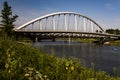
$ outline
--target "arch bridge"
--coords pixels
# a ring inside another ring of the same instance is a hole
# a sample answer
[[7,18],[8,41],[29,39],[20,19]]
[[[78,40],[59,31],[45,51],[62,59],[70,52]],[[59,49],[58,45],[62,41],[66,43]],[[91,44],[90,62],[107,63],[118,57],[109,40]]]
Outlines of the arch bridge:
[[105,34],[103,28],[96,22],[90,18],[81,14],[73,12],[56,12],[58,13],[54,13],[42,16],[32,20],[14,29],[15,32],[19,33],[23,33],[25,34],[30,33],[32,35],[39,37],[55,37],[53,38],[60,37],[104,37],[109,36],[116,37],[120,37],[120,36],[117,35]]

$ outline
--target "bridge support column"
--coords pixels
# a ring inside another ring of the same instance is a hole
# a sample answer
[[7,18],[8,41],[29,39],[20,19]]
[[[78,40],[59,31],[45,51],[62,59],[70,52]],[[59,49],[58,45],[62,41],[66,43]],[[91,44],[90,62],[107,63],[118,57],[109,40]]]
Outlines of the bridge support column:
[[35,40],[35,42],[38,42],[38,37],[36,35]]
[[54,43],[56,41],[54,37],[52,40]]
[[71,38],[69,36],[68,42],[71,43]]

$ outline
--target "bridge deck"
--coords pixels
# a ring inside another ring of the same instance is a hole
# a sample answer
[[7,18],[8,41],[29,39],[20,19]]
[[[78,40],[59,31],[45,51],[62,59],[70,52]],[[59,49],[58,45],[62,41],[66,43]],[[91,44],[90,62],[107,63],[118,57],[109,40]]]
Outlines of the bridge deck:
[[86,32],[82,32],[68,31],[46,31],[34,30],[35,31],[31,30],[26,30],[28,31],[20,30],[14,30],[15,32],[20,33],[67,33],[80,34],[85,34],[98,35],[103,36],[116,37],[120,37],[120,35],[111,34],[103,33],[98,33]]

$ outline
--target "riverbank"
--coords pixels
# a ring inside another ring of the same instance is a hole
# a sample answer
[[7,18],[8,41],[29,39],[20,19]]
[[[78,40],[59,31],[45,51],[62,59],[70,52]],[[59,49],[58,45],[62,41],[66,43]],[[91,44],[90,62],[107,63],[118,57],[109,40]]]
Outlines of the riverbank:
[[110,41],[109,45],[120,46],[120,40],[115,40],[117,41]]
[[[99,39],[95,38],[70,38],[70,41],[74,42],[87,43],[92,43],[96,41],[99,41]],[[67,38],[61,39],[63,38],[59,38],[56,40],[62,40],[69,41],[69,39]]]
[[[76,39],[74,40],[78,42],[89,43],[93,43],[98,42],[98,45],[100,40],[98,39]],[[116,40],[114,41],[109,41],[108,44],[102,44],[105,45],[109,45],[116,46],[120,46],[120,40]]]
[[99,41],[99,39],[93,39],[95,38],[89,39],[84,38],[86,39],[84,39],[80,38],[82,39],[77,38],[79,39],[76,39],[76,41],[86,43],[92,43],[96,41]]
[[107,74],[106,72],[102,71],[96,71],[94,70],[94,66],[90,68],[87,68],[82,65],[78,59],[74,58],[59,58],[53,55],[49,55],[33,47],[19,42],[13,41],[0,41],[0,79],[3,80],[15,79],[18,80],[27,80],[31,79],[38,80],[38,79],[43,80],[48,80],[46,79],[53,80],[74,80],[72,79],[79,80],[112,80],[112,79],[116,80],[120,80],[120,78],[118,77],[113,77]]

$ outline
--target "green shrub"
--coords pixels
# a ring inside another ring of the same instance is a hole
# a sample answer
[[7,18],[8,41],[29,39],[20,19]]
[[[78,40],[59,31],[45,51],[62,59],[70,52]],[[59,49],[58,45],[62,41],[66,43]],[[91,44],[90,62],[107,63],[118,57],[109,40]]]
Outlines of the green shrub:
[[23,70],[27,67],[33,67],[37,70],[39,70],[40,67],[39,66],[40,56],[41,52],[39,50],[35,49],[30,46],[26,46],[26,45],[15,42],[9,41],[2,41],[0,44],[0,78],[7,79],[16,80],[20,79],[24,79],[25,77],[24,78],[25,70]]

